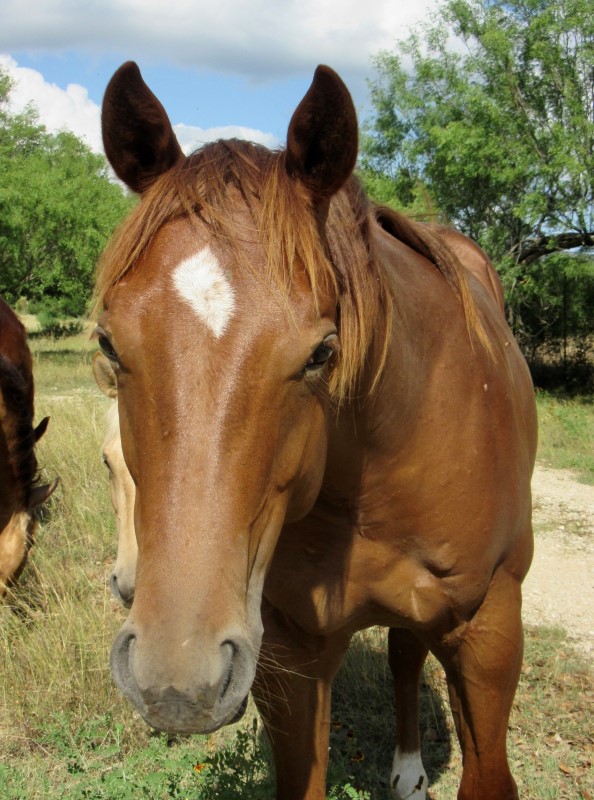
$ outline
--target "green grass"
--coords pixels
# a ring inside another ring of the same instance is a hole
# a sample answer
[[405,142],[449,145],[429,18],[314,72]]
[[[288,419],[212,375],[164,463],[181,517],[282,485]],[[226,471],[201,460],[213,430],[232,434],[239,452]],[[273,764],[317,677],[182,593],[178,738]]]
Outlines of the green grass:
[[[58,474],[62,481],[43,515],[34,553],[15,592],[0,606],[0,797],[4,800],[111,800],[181,798],[188,800],[264,800],[273,797],[273,770],[268,749],[253,703],[241,724],[209,736],[169,737],[151,732],[112,685],[108,663],[111,644],[127,613],[110,597],[107,582],[115,554],[115,536],[105,471],[99,457],[107,401],[95,387],[89,364],[95,346],[86,335],[57,341],[37,339],[32,343],[35,362],[37,418],[50,414],[50,427],[39,448],[39,458],[48,479]],[[560,631],[539,628],[528,632],[525,665],[510,724],[509,757],[524,799],[586,800],[594,795],[594,780],[591,769],[592,739],[587,720],[592,718],[593,687],[590,673],[576,658]],[[385,631],[375,628],[356,637],[334,687],[328,797],[340,800],[351,798],[387,799],[394,735],[391,682],[387,665]],[[454,800],[462,768],[446,697],[441,667],[431,658],[426,667],[422,695],[423,759],[431,781],[433,800]],[[559,400],[539,394],[539,410],[543,427],[539,455],[555,466],[578,468],[576,453],[580,451],[587,466],[587,425],[591,427],[592,403]]]
[[90,366],[93,353],[97,350],[97,343],[90,338],[95,326],[89,322],[82,333],[76,336],[58,339],[53,339],[41,337],[33,339],[29,342],[34,361],[34,373],[37,397],[42,397],[66,394],[81,394],[97,392]]
[[540,462],[548,466],[574,470],[580,479],[588,483],[594,483],[594,397],[590,396],[579,398],[562,398],[540,391],[537,396],[539,427],[539,444],[537,457]]

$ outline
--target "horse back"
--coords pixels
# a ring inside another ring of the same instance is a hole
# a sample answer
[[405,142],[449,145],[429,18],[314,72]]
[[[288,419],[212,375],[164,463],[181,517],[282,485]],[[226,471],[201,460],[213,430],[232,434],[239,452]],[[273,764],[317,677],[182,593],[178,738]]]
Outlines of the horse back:
[[[480,492],[487,503],[521,482],[523,494],[528,495],[536,447],[536,421],[534,391],[528,367],[505,318],[501,283],[489,259],[477,245],[457,232],[448,230],[445,234],[447,244],[453,249],[463,269],[472,298],[476,319],[472,321],[465,317],[459,298],[434,266],[400,243],[384,239],[383,260],[392,277],[394,302],[397,308],[394,324],[392,353],[387,364],[381,393],[367,417],[373,418],[373,430],[383,430],[383,443],[372,436],[370,443],[378,455],[390,448],[392,462],[408,463],[407,470],[423,470],[426,474],[440,477],[464,474],[465,478],[458,481],[456,489],[464,494],[478,490],[477,481],[482,481]],[[417,491],[421,491],[425,481],[419,479]],[[515,473],[514,481],[505,477]]]
[[5,392],[11,391],[11,385],[15,380],[14,371],[18,373],[18,381],[24,389],[24,396],[26,400],[26,409],[32,413],[33,407],[33,385],[32,362],[31,354],[26,339],[26,330],[16,315],[4,300],[0,297],[0,355],[2,366],[0,370],[0,388]]

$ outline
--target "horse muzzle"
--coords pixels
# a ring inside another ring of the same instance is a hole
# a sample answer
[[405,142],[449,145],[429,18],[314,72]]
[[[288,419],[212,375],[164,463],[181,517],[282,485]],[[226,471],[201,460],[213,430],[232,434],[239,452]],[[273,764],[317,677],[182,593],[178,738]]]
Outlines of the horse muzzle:
[[114,569],[110,577],[110,589],[112,596],[122,604],[126,608],[131,608],[133,602],[135,589],[134,584],[134,573],[127,572]]
[[[246,708],[248,694],[255,675],[256,661],[253,648],[244,636],[224,637],[217,646],[196,640],[190,653],[187,645],[169,646],[165,658],[142,646],[141,638],[127,622],[114,642],[111,654],[111,666],[113,678],[120,691],[132,702],[146,722],[157,730],[180,734],[209,733],[240,719]],[[166,648],[160,648],[161,655]]]

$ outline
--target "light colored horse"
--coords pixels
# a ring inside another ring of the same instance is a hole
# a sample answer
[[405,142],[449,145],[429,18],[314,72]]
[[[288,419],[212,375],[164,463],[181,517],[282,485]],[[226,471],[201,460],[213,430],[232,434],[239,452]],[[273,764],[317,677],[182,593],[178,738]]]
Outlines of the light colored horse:
[[34,388],[31,356],[26,340],[25,329],[9,306],[0,298],[0,596],[17,580],[24,567],[33,542],[37,526],[34,510],[48,499],[57,486],[57,479],[50,484],[39,485],[35,445],[46,430],[49,418],[45,419],[34,429]]
[[137,554],[137,546],[134,523],[135,486],[126,465],[122,451],[117,403],[117,385],[114,372],[109,360],[100,352],[94,354],[92,366],[97,385],[104,394],[113,400],[106,416],[106,430],[102,448],[102,459],[108,470],[110,494],[116,520],[117,544],[117,556],[110,579],[111,594],[129,609],[133,602]]
[[484,253],[459,235],[415,223],[368,200],[351,174],[357,157],[357,121],[349,92],[334,71],[321,66],[290,122],[285,152],[236,141],[216,142],[185,158],[163,107],[143,81],[135,63],[118,69],[107,88],[102,113],[104,148],[114,171],[142,199],[106,252],[98,273],[99,343],[116,374],[123,451],[135,484],[138,561],[134,605],[112,648],[112,672],[119,687],[154,728],[185,733],[213,730],[241,716],[251,687],[268,728],[276,765],[277,800],[325,799],[331,684],[353,632],[371,625],[389,626],[389,663],[394,676],[398,726],[391,784],[395,798],[426,797],[427,777],[420,760],[417,683],[428,649],[443,663],[464,761],[458,800],[516,800],[518,793],[505,756],[507,724],[522,662],[521,585],[532,558],[530,481],[536,446],[535,404],[529,373],[503,315],[500,287]]

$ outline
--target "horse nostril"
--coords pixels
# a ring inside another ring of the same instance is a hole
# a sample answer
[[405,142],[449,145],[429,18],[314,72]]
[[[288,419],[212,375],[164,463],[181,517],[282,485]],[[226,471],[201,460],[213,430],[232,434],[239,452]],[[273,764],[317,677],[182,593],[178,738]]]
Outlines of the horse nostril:
[[135,677],[133,671],[131,661],[136,639],[136,635],[130,628],[125,626],[120,632],[114,642],[111,652],[110,660],[112,675],[117,685],[124,694],[140,709],[144,709],[144,703]]
[[129,586],[125,580],[121,585],[115,572],[110,576],[110,589],[113,597],[121,603],[125,608],[131,608],[134,597],[134,585]]
[[223,650],[224,664],[226,661],[226,667],[222,684],[222,689],[220,695],[220,699],[223,699],[227,693],[232,683],[234,664],[234,659],[238,649],[236,644],[232,640],[227,640],[221,644],[221,650]]
[[131,646],[136,639],[135,635],[130,631],[122,630],[117,637],[112,648],[111,657],[111,662],[112,668],[117,672],[118,676],[128,679],[131,673],[130,660],[130,652]]
[[119,590],[117,577],[115,573],[112,573],[110,579],[110,590],[113,597],[121,602],[122,598]]

